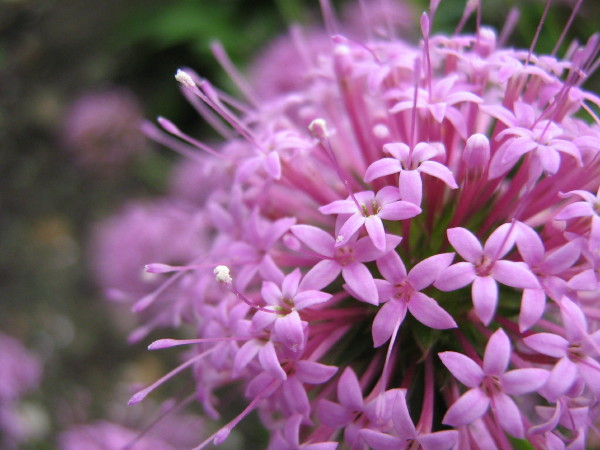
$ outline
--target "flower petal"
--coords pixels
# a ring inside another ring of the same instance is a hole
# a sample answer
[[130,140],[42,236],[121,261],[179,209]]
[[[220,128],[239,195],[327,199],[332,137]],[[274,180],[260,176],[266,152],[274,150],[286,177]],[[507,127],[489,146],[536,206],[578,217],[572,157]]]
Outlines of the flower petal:
[[401,170],[399,178],[399,184],[400,194],[403,201],[409,202],[417,206],[421,205],[423,190],[422,182],[420,172],[416,170]]
[[408,279],[415,290],[420,291],[434,282],[438,277],[441,272],[449,267],[454,257],[454,253],[445,253],[432,256],[416,264],[411,270],[408,275]]
[[389,435],[376,430],[368,429],[362,429],[359,433],[360,435],[369,446],[375,450],[396,450],[401,448],[404,443],[400,438]]
[[342,272],[345,281],[355,294],[359,296],[359,299],[371,304],[376,305],[378,304],[378,291],[371,273],[365,265],[358,263],[354,263],[343,267]]
[[327,381],[337,372],[338,368],[337,366],[331,366],[307,360],[301,360],[296,362],[296,367],[295,374],[302,382],[310,384],[321,384]]
[[476,277],[472,285],[472,299],[475,311],[482,323],[487,326],[491,321],[494,315],[496,308],[498,296],[498,287],[496,281],[490,276],[486,277]]
[[450,243],[454,248],[465,260],[474,264],[478,264],[480,261],[483,254],[483,249],[479,241],[475,236],[475,235],[465,228],[456,227],[458,228],[452,228],[447,230],[447,236]]
[[433,285],[438,289],[444,291],[453,291],[468,285],[476,278],[476,274],[474,266],[469,262],[459,262],[449,267],[441,272]]
[[442,423],[448,425],[457,427],[470,424],[482,416],[487,410],[489,406],[489,399],[479,388],[475,388],[468,391],[452,404],[444,416]]
[[402,170],[401,164],[397,159],[391,158],[386,157],[378,160],[372,163],[367,169],[364,176],[364,181],[368,183],[378,178],[396,173]]
[[363,394],[357,377],[354,371],[349,367],[347,367],[342,374],[338,382],[337,391],[338,401],[349,410],[357,412],[363,410]]
[[316,253],[323,256],[332,257],[333,255],[335,240],[332,236],[321,229],[310,225],[295,225],[291,227],[291,232],[304,244]]
[[335,260],[324,259],[326,260],[319,261],[305,276],[300,285],[300,289],[313,290],[320,290],[327,286],[337,278],[343,268]]
[[470,358],[457,352],[447,351],[438,354],[442,362],[455,378],[468,387],[473,388],[478,387],[481,383],[484,377],[484,373],[481,367]]
[[[382,220],[377,216],[373,215],[366,218],[364,222],[365,227],[367,231],[368,235],[376,248],[381,251],[384,252],[386,248],[386,244],[385,231]],[[339,231],[343,234],[344,227]]]
[[392,334],[399,321],[401,323],[406,315],[407,308],[404,302],[395,300],[391,300],[383,305],[373,320],[372,329],[373,340],[375,348],[379,347],[389,340]]
[[492,398],[492,409],[496,418],[504,430],[508,432],[511,435],[520,439],[524,439],[525,435],[524,430],[523,421],[520,410],[514,402],[507,394],[499,393]]
[[520,395],[536,391],[542,387],[546,382],[550,374],[549,372],[543,369],[531,368],[525,368],[508,371],[501,376],[501,385],[504,392],[513,395]]
[[395,429],[400,439],[405,440],[413,439],[417,438],[417,434],[415,426],[409,413],[406,401],[406,391],[401,391],[397,393],[392,410],[392,418]]
[[398,284],[401,282],[406,280],[407,275],[405,266],[397,252],[389,252],[376,260],[376,264],[382,276],[388,281],[393,284]]
[[511,351],[511,345],[508,337],[502,328],[500,328],[490,336],[485,350],[483,364],[483,370],[486,375],[495,375],[497,376],[505,372],[509,363]]
[[502,260],[495,262],[492,271],[492,275],[499,283],[509,286],[519,288],[526,288],[533,289],[541,287],[537,279],[530,270],[525,263]]
[[428,327],[436,329],[443,329],[456,328],[457,324],[449,313],[441,307],[439,305],[435,300],[420,292],[415,292],[408,303],[408,309],[415,318]]
[[419,436],[418,440],[424,450],[450,450],[458,443],[459,434],[457,430],[445,430]]
[[444,182],[447,186],[453,189],[459,188],[456,182],[452,172],[449,168],[442,164],[434,161],[426,161],[422,163],[418,169],[420,172],[425,173],[432,176],[437,178]]
[[277,341],[281,342],[284,346],[296,354],[302,353],[304,346],[304,333],[300,317],[297,311],[293,311],[288,314],[278,317],[273,326],[273,333],[275,334]]

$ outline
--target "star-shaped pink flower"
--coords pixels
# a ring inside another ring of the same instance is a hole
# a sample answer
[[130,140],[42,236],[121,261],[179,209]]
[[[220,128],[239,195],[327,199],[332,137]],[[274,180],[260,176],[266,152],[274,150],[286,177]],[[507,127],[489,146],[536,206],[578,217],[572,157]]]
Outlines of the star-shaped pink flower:
[[490,338],[486,347],[482,366],[463,354],[451,351],[440,353],[439,356],[446,368],[462,383],[471,389],[466,392],[450,406],[443,419],[443,423],[452,426],[462,426],[470,424],[485,414],[490,406],[501,427],[511,435],[523,439],[524,437],[524,426],[519,407],[514,402],[509,395],[519,395],[537,391],[545,384],[549,374],[546,370],[534,368],[516,369],[507,372],[511,353],[510,339],[502,329],[498,329]]

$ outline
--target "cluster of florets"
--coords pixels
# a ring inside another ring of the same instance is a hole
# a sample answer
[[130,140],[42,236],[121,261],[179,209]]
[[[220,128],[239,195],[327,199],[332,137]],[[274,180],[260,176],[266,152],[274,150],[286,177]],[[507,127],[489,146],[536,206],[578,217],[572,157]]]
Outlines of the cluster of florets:
[[[147,134],[209,165],[194,204],[211,242],[181,266],[165,260],[148,261],[147,272],[166,274],[162,285],[134,305],[135,311],[187,309],[186,321],[196,329],[194,339],[156,341],[150,349],[192,344],[187,362],[130,399],[135,404],[173,375],[191,365],[196,382],[196,397],[209,416],[218,417],[216,389],[235,382],[243,386],[248,406],[199,446],[222,442],[241,419],[255,409],[269,432],[271,449],[332,448],[343,441],[353,448],[511,448],[515,439],[526,439],[536,448],[583,448],[597,416],[600,390],[598,282],[600,258],[600,170],[600,125],[593,111],[600,99],[580,88],[598,53],[598,35],[582,47],[572,47],[564,60],[499,46],[494,31],[482,27],[473,35],[431,35],[436,2],[421,19],[422,42],[414,47],[390,36],[358,42],[333,34],[330,46],[305,61],[303,82],[293,90],[262,101],[233,69],[220,48],[217,55],[247,98],[238,102],[186,69],[176,73],[185,95],[226,140],[217,149],[200,142],[161,117],[159,124],[170,136],[147,124]],[[162,237],[166,249],[183,236],[172,234]],[[304,54],[312,48],[296,35]],[[332,29],[336,23],[325,7],[327,22]]]

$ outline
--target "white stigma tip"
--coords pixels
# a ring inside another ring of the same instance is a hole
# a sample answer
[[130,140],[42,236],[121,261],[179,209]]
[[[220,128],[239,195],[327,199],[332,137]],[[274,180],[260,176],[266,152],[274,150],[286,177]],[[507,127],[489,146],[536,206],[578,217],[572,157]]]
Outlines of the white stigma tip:
[[338,243],[338,244],[344,241],[344,236],[340,235],[339,234],[336,238],[336,243]]
[[186,72],[184,70],[178,69],[176,73],[175,78],[178,82],[185,86],[185,87],[192,88],[196,86],[196,84],[190,75]]
[[218,282],[230,284],[232,282],[232,278],[230,275],[230,269],[226,266],[222,265],[218,265],[220,266],[215,267],[214,271],[215,277]]
[[321,118],[316,118],[309,124],[308,128],[311,133],[315,138],[319,139],[323,139],[328,137],[327,126],[326,121]]

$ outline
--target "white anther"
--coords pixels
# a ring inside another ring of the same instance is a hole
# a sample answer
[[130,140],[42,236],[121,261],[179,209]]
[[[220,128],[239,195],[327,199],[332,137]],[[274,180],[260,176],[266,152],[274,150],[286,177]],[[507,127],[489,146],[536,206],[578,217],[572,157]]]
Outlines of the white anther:
[[327,125],[325,120],[321,118],[316,118],[309,124],[308,128],[311,133],[315,138],[320,139],[324,139],[328,137]]
[[178,69],[176,73],[175,78],[178,82],[185,86],[185,87],[192,88],[196,86],[196,84],[193,79],[188,73],[181,69]]
[[340,235],[339,234],[336,238],[336,243],[340,243],[344,241],[344,236]]
[[217,266],[216,266],[213,272],[217,281],[223,283],[229,284],[232,282],[232,278],[230,275],[230,270],[227,266],[221,265]]

